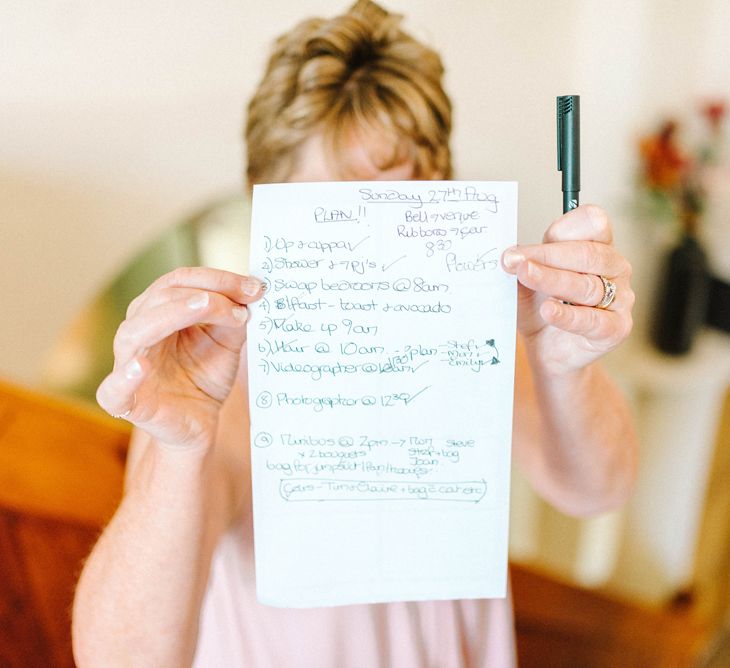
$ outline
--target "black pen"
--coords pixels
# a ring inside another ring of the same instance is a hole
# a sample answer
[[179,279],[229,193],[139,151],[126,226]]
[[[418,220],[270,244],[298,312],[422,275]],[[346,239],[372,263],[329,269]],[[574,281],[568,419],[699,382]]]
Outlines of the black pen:
[[576,95],[557,96],[557,148],[558,170],[562,172],[563,212],[564,213],[579,206],[580,176],[580,97]]

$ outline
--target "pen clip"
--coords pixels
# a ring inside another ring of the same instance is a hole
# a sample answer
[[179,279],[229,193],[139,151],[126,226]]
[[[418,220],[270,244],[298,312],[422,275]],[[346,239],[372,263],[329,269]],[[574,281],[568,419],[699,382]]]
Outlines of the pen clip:
[[562,164],[563,160],[562,156],[563,150],[563,110],[561,98],[559,96],[556,101],[557,105],[557,153],[558,171],[563,171],[563,166]]

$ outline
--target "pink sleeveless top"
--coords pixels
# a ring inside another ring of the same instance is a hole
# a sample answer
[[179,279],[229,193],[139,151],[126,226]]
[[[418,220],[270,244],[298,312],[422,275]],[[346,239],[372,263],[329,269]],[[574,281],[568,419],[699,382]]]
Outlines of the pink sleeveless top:
[[230,531],[223,536],[214,556],[200,621],[200,630],[194,668],[510,668],[516,665],[511,604],[509,599],[485,599],[454,601],[408,602],[307,609],[280,609],[259,604],[256,599],[253,552],[250,525],[244,530]]

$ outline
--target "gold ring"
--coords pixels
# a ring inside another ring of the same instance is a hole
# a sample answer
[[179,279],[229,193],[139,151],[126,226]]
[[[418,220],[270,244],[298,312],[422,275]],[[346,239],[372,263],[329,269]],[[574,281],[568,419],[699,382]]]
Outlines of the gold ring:
[[616,284],[605,277],[601,275],[597,276],[602,282],[604,291],[601,301],[595,305],[595,308],[602,309],[606,309],[611,305],[615,298],[617,290]]

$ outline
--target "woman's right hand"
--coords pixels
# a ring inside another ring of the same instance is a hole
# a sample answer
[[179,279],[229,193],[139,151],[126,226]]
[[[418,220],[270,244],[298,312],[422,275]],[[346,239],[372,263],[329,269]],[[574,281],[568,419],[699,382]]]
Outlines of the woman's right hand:
[[247,305],[262,297],[262,283],[254,278],[208,268],[180,268],[158,279],[130,304],[125,321],[120,325],[114,340],[115,367],[98,388],[97,401],[111,415],[122,416],[161,442],[182,447],[206,447],[213,443],[217,427],[219,410],[232,389],[238,369],[241,349],[246,337]]

